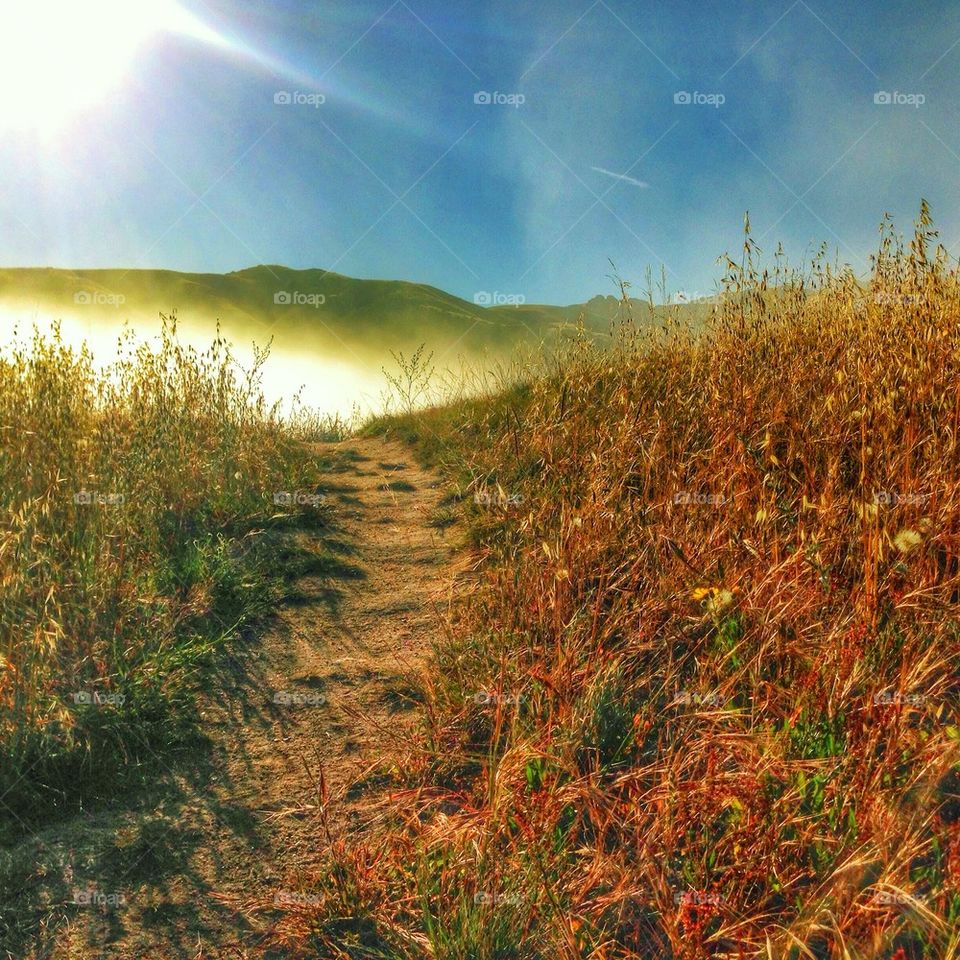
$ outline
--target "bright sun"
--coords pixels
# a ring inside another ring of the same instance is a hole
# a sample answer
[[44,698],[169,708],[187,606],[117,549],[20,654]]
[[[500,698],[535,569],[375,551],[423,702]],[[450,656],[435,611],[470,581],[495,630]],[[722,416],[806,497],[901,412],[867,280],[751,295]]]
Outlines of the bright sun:
[[81,110],[100,101],[118,84],[141,43],[158,32],[173,31],[203,36],[203,26],[173,0],[18,0],[0,5],[0,131],[31,130],[41,133],[53,133]]

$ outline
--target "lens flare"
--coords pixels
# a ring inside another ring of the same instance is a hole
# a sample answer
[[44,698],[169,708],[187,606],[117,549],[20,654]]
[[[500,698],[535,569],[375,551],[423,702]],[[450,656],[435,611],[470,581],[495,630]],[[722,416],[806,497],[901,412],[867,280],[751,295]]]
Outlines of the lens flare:
[[173,0],[31,0],[27,3],[5,4],[0,9],[0,131],[34,131],[41,134],[55,132],[86,108],[103,101],[122,79],[127,68],[144,42],[163,32],[183,33],[210,42],[219,42],[219,36]]

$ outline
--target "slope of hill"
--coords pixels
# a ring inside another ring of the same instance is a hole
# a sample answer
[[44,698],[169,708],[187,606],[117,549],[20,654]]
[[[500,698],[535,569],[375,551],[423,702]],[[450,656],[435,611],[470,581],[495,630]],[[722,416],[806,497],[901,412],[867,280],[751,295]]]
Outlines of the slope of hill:
[[[228,333],[264,339],[272,331],[310,335],[313,347],[324,348],[347,347],[364,354],[406,348],[424,341],[437,352],[453,348],[468,354],[484,348],[498,353],[524,341],[540,341],[572,327],[582,318],[588,332],[605,333],[622,308],[615,297],[596,297],[586,303],[566,306],[538,305],[486,305],[469,302],[431,286],[406,281],[357,279],[319,269],[297,270],[275,265],[263,265],[226,274],[183,273],[163,270],[72,270],[48,268],[0,269],[0,307],[23,316],[33,312],[55,318],[74,317],[98,324],[153,322],[159,313],[175,311],[185,322],[204,323],[219,319]],[[650,317],[649,308],[638,303],[637,316]]]

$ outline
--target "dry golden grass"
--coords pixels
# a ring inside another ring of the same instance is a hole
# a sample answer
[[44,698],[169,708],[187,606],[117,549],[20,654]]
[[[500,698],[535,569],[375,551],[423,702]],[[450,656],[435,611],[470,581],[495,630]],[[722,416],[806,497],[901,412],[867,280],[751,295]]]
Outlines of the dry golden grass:
[[960,789],[957,715],[960,632],[960,275],[935,242],[925,205],[913,241],[904,247],[887,228],[869,283],[818,262],[801,277],[777,261],[765,272],[748,234],[740,261],[729,260],[709,333],[695,336],[677,323],[649,338],[625,323],[610,351],[575,343],[560,360],[490,396],[374,424],[410,438],[462,486],[480,577],[438,647],[421,740],[395,785],[388,831],[337,847],[312,891],[322,904],[280,916],[276,941],[310,956],[480,958],[678,957],[903,958],[960,957]]
[[0,355],[0,823],[14,834],[39,818],[75,810],[94,797],[115,797],[127,781],[143,776],[150,755],[168,746],[190,711],[180,696],[208,650],[268,609],[275,588],[262,563],[240,543],[256,528],[278,520],[272,494],[301,488],[316,472],[292,433],[264,403],[257,386],[258,370],[239,372],[220,338],[202,356],[178,344],[173,320],[156,348],[122,343],[115,366],[105,373],[94,369],[90,355],[73,352],[56,337],[19,341]]

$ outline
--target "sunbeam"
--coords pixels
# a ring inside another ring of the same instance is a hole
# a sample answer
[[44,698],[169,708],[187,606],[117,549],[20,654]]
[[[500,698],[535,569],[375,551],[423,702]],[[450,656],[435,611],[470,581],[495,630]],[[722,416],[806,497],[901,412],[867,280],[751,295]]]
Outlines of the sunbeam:
[[225,45],[221,37],[173,0],[89,0],[82,4],[69,0],[36,0],[28,4],[6,5],[0,16],[0,130],[53,134],[83,110],[104,100],[119,84],[142,43],[165,32],[187,35],[217,45]]

